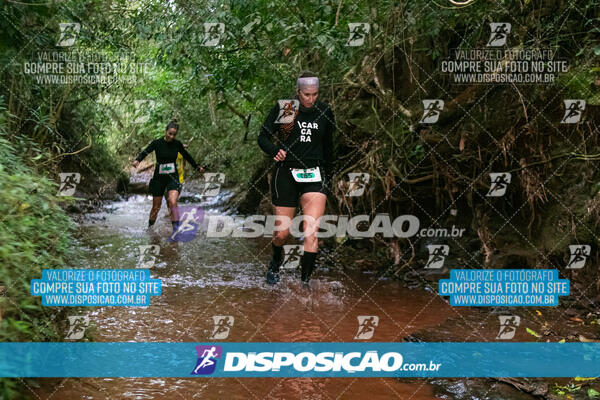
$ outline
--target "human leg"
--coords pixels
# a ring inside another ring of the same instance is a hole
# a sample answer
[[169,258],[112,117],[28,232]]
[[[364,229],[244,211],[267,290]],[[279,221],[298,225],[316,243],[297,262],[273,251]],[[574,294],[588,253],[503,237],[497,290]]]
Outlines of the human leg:
[[179,211],[177,205],[177,201],[179,193],[177,190],[169,190],[167,194],[167,204],[169,208],[172,222],[175,223],[179,221]]
[[148,226],[151,227],[155,222],[159,211],[160,211],[162,200],[162,196],[153,196],[153,202],[149,217],[149,221]]
[[287,236],[289,236],[289,223],[293,217],[295,212],[295,207],[284,207],[274,206],[276,219],[275,226],[275,233],[273,237],[272,244],[273,255],[268,268],[267,275],[267,282],[271,284],[276,283],[279,279],[279,270],[284,258],[283,249]]
[[277,166],[274,171],[271,180],[271,195],[274,208],[274,213],[276,217],[275,228],[275,233],[272,240],[272,245],[273,255],[267,273],[267,282],[271,284],[276,283],[279,279],[279,269],[283,261],[283,246],[289,233],[289,224],[295,213],[299,193],[298,188],[294,181],[288,168]]
[[300,199],[303,214],[305,217],[303,224],[304,240],[304,251],[301,260],[301,265],[302,269],[301,278],[304,283],[308,283],[314,267],[318,250],[318,238],[315,236],[318,229],[320,219],[325,211],[326,199],[326,195],[318,192],[307,192],[302,195]]

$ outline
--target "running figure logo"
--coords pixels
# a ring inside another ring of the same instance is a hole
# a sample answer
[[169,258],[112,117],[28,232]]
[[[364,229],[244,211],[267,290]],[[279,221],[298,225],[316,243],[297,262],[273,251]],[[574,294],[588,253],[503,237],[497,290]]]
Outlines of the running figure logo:
[[440,114],[443,109],[444,105],[444,101],[440,99],[428,99],[423,101],[424,110],[423,115],[419,123],[432,124],[437,122],[439,118]]
[[133,124],[142,124],[148,122],[150,115],[150,110],[154,109],[155,105],[155,101],[153,100],[137,99],[139,100],[134,100],[135,113],[134,116],[135,118]]
[[201,46],[212,47],[216,46],[219,44],[221,36],[225,30],[225,25],[222,23],[204,23],[204,36],[201,42]]
[[348,197],[355,197],[362,196],[371,176],[367,173],[348,173],[349,180],[348,193],[345,195]]
[[234,323],[234,316],[213,316],[212,318],[214,323],[214,327],[211,335],[209,338],[212,340],[222,340],[227,338]]
[[222,346],[210,346],[203,345],[199,346],[195,346],[197,353],[198,357],[196,365],[191,375],[207,375],[211,374],[215,371],[218,359],[220,359],[222,355]]
[[586,105],[586,101],[582,99],[577,100],[563,100],[565,107],[565,113],[561,123],[571,124],[579,122]]
[[303,253],[303,245],[284,245],[284,260],[281,267],[283,269],[296,269],[300,264],[301,257]]
[[566,267],[568,269],[578,269],[583,268],[587,258],[590,254],[591,246],[589,245],[569,245],[570,257],[569,261]]
[[499,316],[500,322],[500,327],[499,332],[496,339],[507,340],[512,339],[516,333],[516,329],[520,324],[520,316]]
[[140,255],[138,261],[137,268],[153,268],[155,260],[160,251],[160,246],[156,245],[139,245]]
[[70,196],[74,195],[76,188],[76,184],[80,183],[81,175],[78,173],[59,173],[60,183],[59,189],[57,195],[58,196]]
[[378,316],[357,316],[359,327],[358,325],[358,330],[354,338],[356,340],[367,340],[372,338],[376,327],[378,326],[379,319]]
[[354,47],[361,46],[364,44],[365,39],[367,35],[370,31],[370,23],[348,23],[349,29],[349,37],[346,43],[346,46]]
[[511,31],[511,23],[490,23],[490,27],[491,31],[490,38],[486,46],[491,47],[503,46],[506,43],[508,35]]
[[491,185],[489,190],[486,196],[489,197],[502,197],[505,193],[508,185],[511,181],[511,173],[507,172],[505,173],[491,173],[489,174],[491,181]]
[[200,195],[207,197],[212,197],[218,195],[220,191],[221,186],[224,182],[225,178],[225,173],[204,173],[203,175],[204,179],[203,188]]
[[70,325],[67,335],[66,334],[65,339],[76,340],[82,339],[84,335],[86,329],[89,325],[89,317],[85,316],[68,316],[68,320]]
[[178,206],[176,209],[177,215],[179,215],[179,224],[174,227],[172,235],[168,239],[169,242],[187,242],[193,240],[196,235],[204,214],[203,209],[197,206],[195,207],[184,207]]
[[80,23],[59,23],[60,34],[60,38],[56,44],[57,47],[69,47],[73,46],[78,35],[80,31]]
[[444,263],[446,257],[449,253],[449,245],[427,245],[429,253],[429,257],[427,262],[424,268],[427,269],[438,269],[442,267]]
[[292,123],[298,111],[299,107],[299,100],[295,99],[290,100],[278,100],[279,109],[279,113],[276,119],[275,119],[274,123],[279,124],[288,124]]

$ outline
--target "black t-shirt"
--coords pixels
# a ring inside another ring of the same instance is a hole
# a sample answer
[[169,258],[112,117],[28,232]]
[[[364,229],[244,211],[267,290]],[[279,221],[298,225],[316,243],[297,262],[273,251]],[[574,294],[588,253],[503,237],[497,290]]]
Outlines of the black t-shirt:
[[281,124],[275,123],[279,115],[279,104],[275,105],[270,111],[261,129],[258,139],[258,143],[261,148],[271,159],[282,149],[286,151],[286,158],[281,164],[288,167],[301,168],[311,168],[322,163],[328,175],[332,173],[332,166],[334,157],[333,136],[336,128],[333,112],[328,104],[317,101],[311,108],[306,108],[300,103],[298,113],[293,124],[293,128],[289,131],[289,135],[283,134]]
[[[154,170],[154,176],[155,178],[159,176],[159,168],[160,164],[167,164],[171,163],[175,164],[178,153],[181,153],[184,159],[190,163],[194,169],[198,169],[198,165],[184,147],[182,142],[178,141],[177,139],[173,139],[171,142],[167,142],[164,138],[157,139],[151,142],[138,156],[136,160],[140,162],[153,151],[155,151],[157,164]],[[176,167],[173,173],[168,175],[178,174]]]

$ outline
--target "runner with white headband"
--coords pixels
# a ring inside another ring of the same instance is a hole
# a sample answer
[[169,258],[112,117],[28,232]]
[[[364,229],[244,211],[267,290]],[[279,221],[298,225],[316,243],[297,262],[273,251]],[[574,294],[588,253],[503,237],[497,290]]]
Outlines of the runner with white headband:
[[[276,215],[287,217],[290,221],[295,214],[299,198],[303,216],[312,217],[304,221],[303,231],[305,235],[303,244],[304,250],[301,260],[301,281],[307,285],[315,265],[318,248],[318,238],[314,235],[318,228],[318,221],[324,212],[333,170],[334,151],[333,144],[333,136],[336,129],[334,116],[329,104],[318,101],[319,80],[313,73],[305,72],[297,79],[297,96],[293,99],[279,100],[277,105],[271,109],[263,125],[258,138],[258,144],[265,153],[276,162],[271,178],[271,196]],[[283,262],[283,246],[289,234],[289,228],[277,231],[272,242],[273,255],[267,271],[267,283],[273,284],[279,281],[279,269]]]

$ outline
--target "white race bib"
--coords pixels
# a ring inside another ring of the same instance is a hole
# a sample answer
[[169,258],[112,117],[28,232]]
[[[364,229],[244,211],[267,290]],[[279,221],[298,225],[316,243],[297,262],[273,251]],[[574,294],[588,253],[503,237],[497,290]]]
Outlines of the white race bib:
[[175,172],[175,164],[173,163],[168,163],[166,164],[159,164],[159,174],[170,174]]
[[314,167],[316,168],[298,169],[292,168],[291,170],[293,177],[296,182],[321,182],[321,177],[319,167]]

